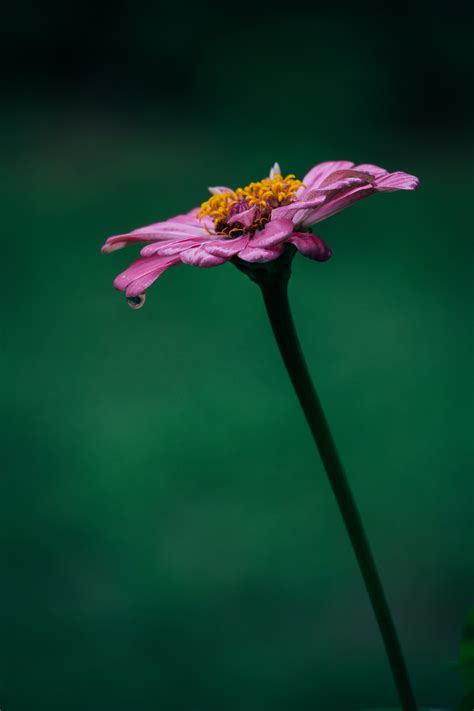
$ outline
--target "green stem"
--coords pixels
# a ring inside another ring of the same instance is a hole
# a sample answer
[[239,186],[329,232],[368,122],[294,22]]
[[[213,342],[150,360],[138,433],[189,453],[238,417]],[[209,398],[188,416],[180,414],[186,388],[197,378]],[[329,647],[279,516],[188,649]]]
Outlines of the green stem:
[[287,279],[283,278],[255,279],[262,291],[268,316],[281,354],[316,444],[345,524],[381,633],[403,711],[417,711],[417,706],[410,682],[405,662],[395,627],[365,531],[322,407],[308,371],[295,328],[289,304],[287,292]]

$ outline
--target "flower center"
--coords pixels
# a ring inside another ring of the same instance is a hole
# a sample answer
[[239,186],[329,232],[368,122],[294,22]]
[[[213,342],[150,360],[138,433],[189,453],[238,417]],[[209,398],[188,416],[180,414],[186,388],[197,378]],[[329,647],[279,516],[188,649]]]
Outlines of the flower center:
[[[304,184],[292,174],[285,177],[279,174],[275,174],[270,178],[266,178],[258,182],[252,182],[246,187],[214,195],[202,204],[197,216],[199,220],[208,215],[213,220],[216,233],[231,238],[237,237],[245,233],[252,235],[270,220],[272,210],[277,207],[288,204],[296,199],[295,193]],[[239,221],[238,215],[242,215],[242,221]]]

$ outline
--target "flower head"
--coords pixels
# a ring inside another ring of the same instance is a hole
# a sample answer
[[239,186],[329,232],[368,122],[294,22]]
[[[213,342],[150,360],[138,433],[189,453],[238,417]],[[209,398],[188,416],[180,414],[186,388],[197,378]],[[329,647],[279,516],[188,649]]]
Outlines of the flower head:
[[141,251],[141,256],[114,280],[114,287],[124,292],[131,307],[138,308],[144,303],[146,290],[168,268],[180,263],[201,267],[217,266],[236,258],[251,263],[272,261],[282,254],[285,244],[290,243],[306,257],[322,262],[330,258],[332,252],[322,239],[309,232],[311,226],[344,209],[357,201],[374,193],[417,189],[419,182],[416,177],[402,172],[390,173],[380,167],[369,164],[356,165],[347,161],[332,161],[315,165],[300,182],[293,174],[284,176],[276,162],[268,177],[235,190],[221,186],[209,188],[211,195],[201,206],[185,214],[126,233],[108,238],[102,248],[102,252],[110,252],[134,242],[149,242]]

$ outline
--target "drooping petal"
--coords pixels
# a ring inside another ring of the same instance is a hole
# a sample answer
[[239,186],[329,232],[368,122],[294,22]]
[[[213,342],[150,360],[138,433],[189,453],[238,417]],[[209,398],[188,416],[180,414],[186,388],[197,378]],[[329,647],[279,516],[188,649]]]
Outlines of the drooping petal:
[[180,253],[179,257],[182,262],[193,266],[207,268],[217,266],[226,262],[231,257],[221,257],[217,255],[211,254],[202,246],[193,247],[185,250]]
[[252,239],[247,247],[246,247],[238,253],[238,257],[247,262],[260,263],[271,261],[278,258],[283,252],[284,247],[282,243],[269,248],[265,248],[254,246],[254,242]]
[[311,259],[322,262],[327,261],[332,255],[332,251],[321,238],[310,233],[296,232],[289,237],[287,241],[295,245],[299,252]]
[[232,258],[236,254],[247,246],[249,239],[248,235],[246,235],[233,239],[227,239],[211,240],[205,243],[203,247],[209,254],[228,259]]
[[288,218],[273,219],[273,214],[277,211],[275,210],[272,214],[272,220],[266,224],[264,228],[256,232],[252,240],[252,245],[261,248],[270,248],[284,241],[292,232],[294,228],[293,222]]
[[143,292],[167,269],[179,261],[179,257],[154,257],[144,258],[142,257],[134,262],[123,272],[116,277],[114,281],[115,288],[121,291],[126,291],[126,295],[131,297],[139,295]]
[[125,293],[128,298],[140,296],[142,294],[170,267],[178,263],[177,259],[174,260],[142,277],[132,282],[126,289]]

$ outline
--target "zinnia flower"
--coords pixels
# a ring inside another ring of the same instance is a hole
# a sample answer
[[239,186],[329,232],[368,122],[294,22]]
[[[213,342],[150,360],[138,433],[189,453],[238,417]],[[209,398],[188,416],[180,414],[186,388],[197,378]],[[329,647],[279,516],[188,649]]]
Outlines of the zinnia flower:
[[114,280],[114,288],[125,292],[128,302],[134,308],[140,308],[145,300],[145,292],[162,273],[172,266],[181,263],[202,267],[218,266],[235,258],[252,263],[273,261],[281,255],[286,243],[293,244],[305,257],[322,262],[331,257],[331,251],[321,238],[310,233],[311,226],[350,206],[357,201],[374,193],[417,189],[419,182],[416,177],[403,172],[390,172],[371,164],[356,165],[348,161],[330,161],[315,165],[301,181],[291,174],[284,177],[277,162],[271,170],[269,177],[242,188],[210,187],[211,197],[200,206],[187,213],[116,236],[109,237],[102,248],[102,252],[110,252],[134,242],[149,242],[141,251],[141,256]]

